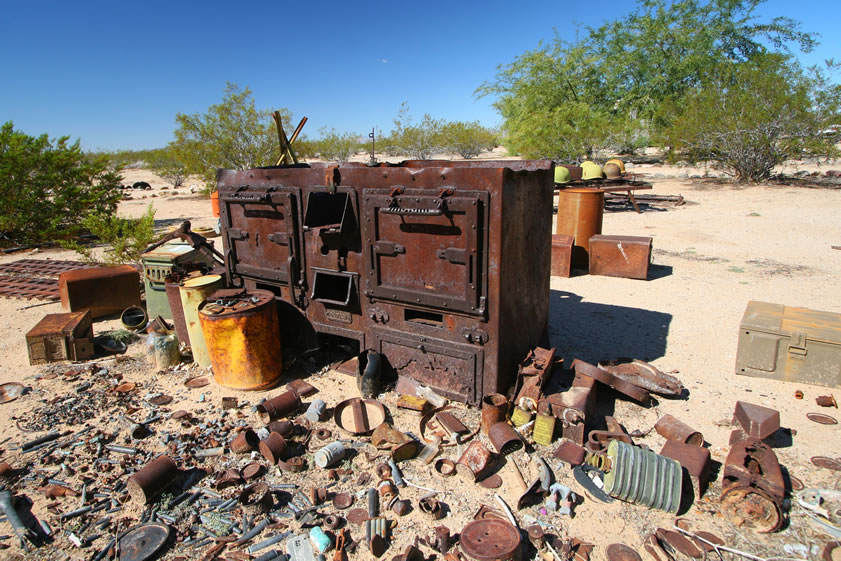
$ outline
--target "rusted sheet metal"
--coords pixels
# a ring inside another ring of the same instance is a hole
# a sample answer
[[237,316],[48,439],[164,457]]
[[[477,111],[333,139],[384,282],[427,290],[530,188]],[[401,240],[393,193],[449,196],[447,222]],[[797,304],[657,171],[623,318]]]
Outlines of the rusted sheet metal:
[[763,439],[769,437],[780,428],[780,416],[779,411],[765,407],[756,405],[741,401],[737,401],[735,406],[734,417],[748,436],[759,439]]
[[709,483],[711,472],[711,458],[709,449],[673,440],[668,439],[660,453],[660,455],[677,460],[688,473],[692,482],[695,492],[696,498],[701,498],[704,494]]
[[59,290],[63,310],[70,311],[89,309],[94,319],[122,312],[127,307],[140,305],[140,275],[134,267],[127,265],[113,267],[101,267],[63,272],[59,277]]
[[93,357],[93,332],[90,311],[85,311],[53,314],[46,314],[26,335],[27,348],[30,364],[34,365],[63,360],[81,361]]
[[575,466],[583,464],[587,455],[587,450],[583,447],[568,439],[564,439],[554,452],[554,457],[567,463],[571,466]]
[[670,441],[677,441],[699,447],[703,446],[704,442],[704,438],[702,434],[671,415],[665,413],[657,422],[654,427],[657,433]]
[[59,300],[58,282],[57,279],[40,278],[36,277],[14,276],[2,275],[0,278],[0,296],[12,298],[27,299]]
[[562,436],[582,446],[586,443],[586,419],[592,410],[596,400],[596,380],[581,373],[575,372],[571,387],[565,391],[545,396],[543,402],[548,403],[552,414],[561,421]]
[[746,527],[762,533],[773,532],[780,528],[783,522],[782,505],[785,495],[785,485],[783,475],[776,456],[770,446],[755,438],[748,438],[733,445],[726,459],[723,472],[721,502],[723,514],[737,527]]
[[651,364],[637,359],[619,358],[614,360],[598,362],[598,367],[621,379],[625,380],[656,394],[667,396],[680,396],[684,390],[682,383],[675,377],[662,372]]
[[541,396],[543,388],[548,379],[547,374],[551,373],[554,363],[555,348],[549,349],[538,347],[530,351],[519,367],[517,383],[519,387],[514,401],[516,405],[525,406],[524,399],[531,405],[535,408]]
[[612,374],[593,365],[577,359],[573,361],[572,366],[576,372],[592,378],[602,383],[631,398],[644,403],[648,401],[650,397],[648,391],[632,383],[617,377]]
[[548,320],[551,226],[552,162],[431,162],[388,165],[296,166],[219,172],[218,182],[227,272],[230,284],[272,290],[282,304],[280,324],[292,331],[285,343],[301,340],[302,322],[318,332],[357,340],[360,346],[383,354],[400,379],[413,379],[447,397],[476,404],[485,395],[509,389],[518,361],[537,344]]
[[599,275],[619,277],[643,280],[647,279],[650,261],[652,244],[652,238],[635,236],[615,236],[598,234],[590,237],[589,256],[589,271],[591,275]]
[[561,234],[553,234],[551,245],[551,275],[565,278],[569,278],[571,274],[572,255],[574,242],[574,237],[569,235]]

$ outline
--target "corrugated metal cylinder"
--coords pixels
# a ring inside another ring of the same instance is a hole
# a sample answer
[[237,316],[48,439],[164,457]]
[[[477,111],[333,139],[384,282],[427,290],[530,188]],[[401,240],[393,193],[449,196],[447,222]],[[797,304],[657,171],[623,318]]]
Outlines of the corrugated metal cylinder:
[[611,460],[611,469],[605,476],[604,489],[610,495],[621,500],[665,511],[673,514],[677,513],[681,503],[682,475],[681,465],[677,461],[617,440],[612,440],[606,454]]

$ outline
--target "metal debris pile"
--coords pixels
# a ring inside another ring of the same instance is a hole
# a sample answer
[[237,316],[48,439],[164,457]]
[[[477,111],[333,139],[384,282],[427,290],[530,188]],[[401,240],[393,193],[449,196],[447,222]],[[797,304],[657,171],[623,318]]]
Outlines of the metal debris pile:
[[[14,542],[26,553],[45,546],[64,549],[73,558],[146,560],[169,552],[177,559],[337,559],[381,557],[388,552],[397,561],[428,559],[543,559],[587,561],[596,546],[568,534],[565,526],[589,502],[606,504],[618,501],[675,515],[704,497],[715,478],[702,432],[667,414],[651,428],[667,440],[659,454],[634,442],[649,432],[627,430],[617,418],[596,414],[595,400],[621,396],[647,408],[653,393],[672,400],[686,398],[681,381],[642,361],[625,359],[592,365],[577,359],[567,371],[551,349],[537,348],[522,361],[512,395],[485,396],[480,410],[455,403],[420,385],[415,395],[373,394],[371,381],[358,380],[362,395],[330,405],[317,397],[318,389],[306,381],[294,380],[287,388],[254,405],[233,397],[193,399],[211,380],[195,370],[169,372],[186,378],[176,396],[200,403],[194,411],[168,408],[175,398],[157,390],[156,377],[142,382],[126,382],[121,369],[141,369],[133,360],[71,368],[50,366],[38,378],[62,380],[67,387],[63,394],[46,399],[39,389],[16,399],[32,399],[32,410],[17,421],[20,432],[2,442],[0,509],[15,533],[0,541],[7,548]],[[816,529],[830,535],[840,530],[832,504],[839,504],[839,492],[806,488],[779,464],[772,446],[781,429],[778,411],[737,401],[730,452],[722,470],[720,501],[703,500],[738,529],[772,533],[786,524],[790,493]],[[641,543],[654,561],[671,561],[722,553],[762,559],[727,546],[720,536],[694,528],[684,519],[649,528]],[[638,551],[618,542],[605,548],[607,559],[640,560]],[[838,460],[818,457],[814,465],[838,470]],[[459,528],[446,521],[457,514],[469,521]]]

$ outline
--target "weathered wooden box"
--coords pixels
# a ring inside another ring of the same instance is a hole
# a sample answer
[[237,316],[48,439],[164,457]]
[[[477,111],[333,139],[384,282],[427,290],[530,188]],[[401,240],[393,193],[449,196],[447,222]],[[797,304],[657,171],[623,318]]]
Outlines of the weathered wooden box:
[[26,337],[29,360],[31,365],[35,365],[64,360],[79,361],[93,357],[93,334],[90,310],[85,310],[77,312],[49,314],[43,318],[27,333]]
[[755,301],[749,301],[740,325],[735,373],[741,375],[752,376],[833,387],[841,387],[841,314]]

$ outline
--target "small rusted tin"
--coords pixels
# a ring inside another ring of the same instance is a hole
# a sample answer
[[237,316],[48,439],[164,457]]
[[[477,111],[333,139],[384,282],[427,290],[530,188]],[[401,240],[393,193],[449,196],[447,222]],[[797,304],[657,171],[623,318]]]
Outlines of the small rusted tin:
[[506,422],[500,422],[495,424],[490,428],[488,436],[498,453],[502,455],[506,455],[523,448],[524,444],[518,433]]
[[266,427],[269,432],[275,432],[279,434],[285,438],[293,434],[295,427],[294,422],[286,420],[281,421],[273,421],[268,423]]
[[219,473],[216,478],[215,482],[215,486],[217,490],[223,489],[242,483],[242,476],[239,469],[234,468],[230,468]]
[[434,462],[434,468],[437,473],[442,476],[447,477],[454,475],[456,471],[456,465],[451,459],[440,458]]
[[825,407],[833,407],[837,408],[838,406],[836,400],[833,395],[826,395],[824,396],[820,396],[816,398],[816,402],[818,406]]
[[285,452],[287,447],[285,439],[280,434],[272,432],[273,433],[269,433],[268,437],[259,442],[258,448],[261,454],[271,465],[277,464]]
[[583,447],[568,439],[563,439],[554,453],[554,457],[568,463],[571,466],[575,466],[583,464],[587,454],[587,450]]
[[464,476],[471,481],[480,480],[492,466],[493,462],[493,454],[487,447],[478,440],[474,438],[470,443],[457,462],[457,473]]
[[390,510],[399,516],[404,516],[411,511],[411,501],[404,499],[399,499],[395,498],[390,505]]
[[275,419],[286,417],[298,410],[302,405],[301,398],[294,392],[290,390],[265,401],[257,406],[257,412],[263,422],[267,423]]
[[433,520],[437,520],[443,517],[444,511],[439,501],[434,497],[422,497],[419,501],[419,509],[426,515]]
[[151,461],[128,479],[127,486],[131,499],[142,504],[146,504],[150,502],[173,482],[178,473],[178,469],[174,461],[167,456],[163,455]]
[[260,512],[268,510],[271,506],[273,501],[268,487],[265,483],[260,482],[247,486],[239,496],[239,503],[247,510],[255,512]]
[[303,458],[296,456],[284,461],[283,459],[278,460],[277,465],[281,471],[294,472],[302,472],[305,466],[305,462]]
[[670,414],[664,414],[657,422],[654,427],[655,431],[668,440],[677,441],[695,446],[703,446],[704,442],[704,438],[702,434],[684,423]]
[[264,468],[260,463],[256,462],[251,462],[245,466],[242,470],[242,475],[245,480],[252,480],[257,478],[263,474]]
[[232,439],[230,446],[231,451],[238,454],[246,453],[257,449],[259,445],[260,441],[256,433],[249,428],[240,432],[237,436]]
[[507,413],[508,405],[508,400],[504,395],[496,393],[485,396],[482,401],[481,416],[481,432],[487,436],[491,426],[499,422],[504,421]]
[[535,524],[528,527],[527,532],[529,539],[534,547],[539,551],[543,550],[545,546],[544,540],[545,536],[544,532],[540,525]]
[[386,504],[394,497],[398,495],[398,491],[395,485],[389,480],[384,480],[379,483],[378,487],[378,491],[383,500],[382,502]]

